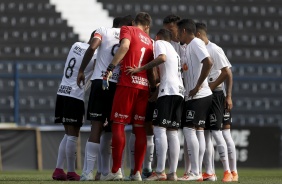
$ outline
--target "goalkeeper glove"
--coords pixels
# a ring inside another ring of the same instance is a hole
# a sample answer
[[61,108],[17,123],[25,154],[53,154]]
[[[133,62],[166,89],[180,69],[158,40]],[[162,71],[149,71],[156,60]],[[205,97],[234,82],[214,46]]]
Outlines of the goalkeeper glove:
[[114,70],[115,66],[112,64],[110,64],[107,69],[107,72],[106,70],[104,77],[103,75],[102,88],[104,90],[108,90],[109,88],[109,80],[112,76],[112,71]]

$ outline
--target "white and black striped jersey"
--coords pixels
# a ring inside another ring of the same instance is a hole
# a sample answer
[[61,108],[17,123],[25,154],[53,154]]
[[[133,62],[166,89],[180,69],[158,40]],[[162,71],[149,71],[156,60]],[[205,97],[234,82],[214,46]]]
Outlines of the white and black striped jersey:
[[[213,62],[213,65],[211,69],[210,73],[208,77],[208,82],[213,82],[218,78],[221,73],[221,69],[226,67],[230,68],[231,66],[231,65],[222,48],[217,45],[216,44],[209,41],[207,45],[206,46],[207,49]],[[224,86],[223,85],[224,83],[220,84],[215,90],[224,90]]]
[[181,75],[181,67],[180,58],[178,54],[174,49],[172,45],[168,42],[163,40],[157,40],[154,44],[154,46],[155,58],[162,54],[166,56],[166,61],[158,66],[160,75],[160,83],[158,97],[164,96],[167,95],[177,95],[183,97],[184,97],[184,91],[183,83]]
[[[67,57],[67,58],[64,69],[63,77],[61,83],[57,92],[58,95],[68,96],[79,99],[84,101],[85,89],[85,85],[81,84],[82,88],[81,90],[77,85],[77,78],[78,72],[82,62],[83,57],[86,51],[89,46],[89,44],[80,42],[75,42],[72,46]],[[85,76],[85,84],[88,82],[93,72],[94,58],[95,60],[96,54],[94,54],[91,60],[87,66],[84,72]]]
[[[120,28],[109,28],[101,27],[96,30],[96,31],[93,38],[97,38],[101,40],[101,44],[98,48],[97,50],[98,50],[95,67],[94,70],[91,80],[99,79],[103,79],[103,77],[106,71],[108,66],[111,62],[116,51],[119,47],[119,42]],[[120,65],[117,65],[113,71],[112,77],[109,80],[109,81],[117,83],[117,82],[119,78],[120,69]]]
[[[202,68],[202,60],[210,56],[203,41],[198,38],[194,38],[186,47],[184,55],[184,58],[183,62],[188,66],[188,70],[187,70],[183,72],[184,82],[185,90],[186,88],[185,94],[185,98],[189,100],[191,100],[191,96],[189,99],[188,96],[190,91],[195,88],[196,85],[200,75]],[[193,98],[194,99],[202,98],[211,95],[212,93],[208,84],[207,77],[202,84],[201,88],[198,92]]]

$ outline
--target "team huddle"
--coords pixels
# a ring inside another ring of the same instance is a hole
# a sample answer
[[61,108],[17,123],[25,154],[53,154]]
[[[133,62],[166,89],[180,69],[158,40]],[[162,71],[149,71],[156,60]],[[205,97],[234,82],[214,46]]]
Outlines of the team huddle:
[[[145,12],[139,12],[134,19],[130,15],[115,18],[112,28],[100,27],[91,34],[88,43],[76,42],[70,50],[66,62],[63,77],[57,95],[55,114],[55,123],[63,123],[65,130],[65,134],[59,146],[56,168],[52,176],[54,180],[67,180],[84,181],[95,180],[110,181],[114,180],[147,181],[216,181],[214,162],[214,149],[212,139],[214,139],[223,167],[224,172],[222,182],[238,181],[238,176],[236,162],[236,149],[230,133],[232,101],[232,78],[231,65],[221,48],[209,40],[207,34],[207,26],[203,23],[196,23],[191,19],[182,19],[175,15],[169,15],[163,19],[163,27],[158,31],[154,40],[150,38],[149,33],[152,21],[150,15]],[[81,176],[75,173],[76,147],[79,132],[84,120],[84,101],[85,91],[91,87],[87,110],[87,118],[91,123],[91,132],[85,146],[85,153],[83,169]],[[123,169],[123,156],[126,139],[125,128],[133,130],[129,138],[130,156],[130,177],[125,177]],[[184,149],[185,171],[183,176],[177,176],[177,171],[180,149],[178,134],[178,129],[182,129],[184,137]],[[155,150],[157,167],[153,171],[152,166],[153,154]],[[95,178],[93,174],[95,163],[99,166]],[[64,171],[65,160],[67,164],[67,175]],[[167,158],[168,160],[168,172],[165,172]]]

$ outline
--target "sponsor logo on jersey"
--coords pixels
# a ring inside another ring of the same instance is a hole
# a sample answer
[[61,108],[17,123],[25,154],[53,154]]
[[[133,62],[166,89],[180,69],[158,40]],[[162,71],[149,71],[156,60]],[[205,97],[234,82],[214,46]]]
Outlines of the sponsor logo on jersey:
[[62,122],[65,123],[70,122],[68,123],[77,122],[77,120],[76,119],[66,118],[62,118]]
[[194,117],[195,111],[189,110],[187,110],[186,113],[186,119],[194,119]]
[[203,120],[199,120],[198,126],[199,125],[204,125],[205,123],[205,121]]
[[115,31],[114,33],[113,33],[115,38],[118,39],[120,38],[120,32]]
[[118,114],[120,113],[115,112],[114,116],[115,118],[126,119],[128,118],[128,115]]
[[72,88],[71,86],[60,85],[59,90],[58,88],[58,93],[62,93],[70,95]]
[[139,35],[140,41],[147,45],[150,45],[152,43],[150,39],[142,34],[143,33],[139,33]]
[[144,121],[145,119],[145,117],[144,116],[140,116],[136,114],[134,117],[134,120]]
[[181,86],[177,86],[179,87],[179,93],[183,95],[184,95],[185,91],[185,88]]
[[87,49],[84,49],[78,46],[75,46],[73,50],[74,53],[80,56],[84,55],[84,54],[86,50]]
[[156,108],[153,113],[153,119],[157,118],[158,114],[158,110]]
[[134,84],[137,84],[145,86],[148,86],[148,80],[145,78],[138,76],[131,76],[132,80],[133,85]]
[[216,115],[214,114],[210,114],[210,122],[213,123],[217,121]]
[[92,117],[95,117],[102,116],[102,114],[94,113],[90,113],[88,114]]

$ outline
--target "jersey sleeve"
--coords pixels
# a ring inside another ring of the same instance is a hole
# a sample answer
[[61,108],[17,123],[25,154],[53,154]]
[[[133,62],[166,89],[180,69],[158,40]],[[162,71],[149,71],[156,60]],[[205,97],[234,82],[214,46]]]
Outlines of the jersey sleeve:
[[193,49],[194,50],[199,61],[202,62],[206,57],[210,57],[210,54],[209,54],[203,41],[198,41],[196,42],[195,43]]
[[230,64],[223,50],[219,47],[218,47],[214,50],[213,55],[212,57],[215,65],[215,62],[216,64],[215,66],[217,67],[214,69],[218,70],[222,70],[221,69],[226,67],[230,67]]
[[154,57],[156,58],[160,55],[162,54],[167,55],[167,51],[165,45],[162,41],[156,41],[154,45],[154,50],[155,56]]
[[131,40],[131,35],[130,30],[128,26],[122,26],[120,32],[120,41],[125,38]]
[[98,39],[102,40],[103,34],[104,36],[105,28],[103,27],[101,27],[97,29],[94,35],[94,38],[98,38]]

